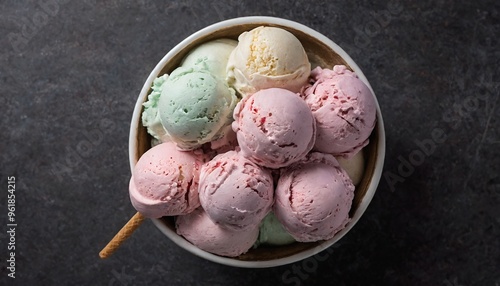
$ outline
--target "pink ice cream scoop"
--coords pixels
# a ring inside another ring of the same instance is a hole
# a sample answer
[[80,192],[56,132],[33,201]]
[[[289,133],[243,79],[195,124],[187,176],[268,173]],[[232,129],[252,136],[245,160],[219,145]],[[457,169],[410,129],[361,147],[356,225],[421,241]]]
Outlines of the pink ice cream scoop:
[[231,125],[227,125],[229,126],[224,127],[223,132],[224,135],[220,138],[212,141],[210,143],[210,148],[218,154],[221,154],[226,152],[229,151],[235,150],[238,146],[237,137],[236,139],[236,134],[232,129]]
[[273,201],[273,179],[269,171],[265,170],[235,151],[228,151],[228,152],[218,155],[210,161],[202,166],[200,174],[199,189],[199,196],[201,205],[207,213],[211,220],[223,227],[229,229],[238,230],[257,227],[265,216],[268,214],[272,207]]
[[332,155],[312,152],[302,161],[294,164],[282,170],[275,193],[275,202],[273,210],[277,218],[294,239],[301,242],[310,242],[330,239],[349,222],[349,213],[354,195],[354,186],[351,180]]
[[249,228],[244,230],[236,231],[223,228],[211,220],[204,210],[201,207],[186,215],[176,217],[176,230],[178,234],[183,236],[187,240],[202,250],[223,256],[235,257],[247,252],[253,245],[257,239],[259,232],[259,227]]
[[167,142],[157,145],[150,149],[141,156],[133,171],[129,186],[130,199],[135,209],[146,217],[155,218],[185,214],[189,213],[199,206],[198,185],[199,171],[203,162],[202,157],[192,151],[186,152],[178,150],[175,144],[171,142]]
[[365,146],[368,144],[368,139],[375,125],[376,115],[376,108],[374,96],[368,87],[359,79],[355,73],[349,70],[343,65],[335,65],[333,70],[325,69],[318,67],[312,70],[310,79],[314,82],[303,90],[303,97],[313,112],[317,125],[317,135],[314,150],[348,158],[354,155]]
[[233,115],[235,120],[232,124],[232,128],[236,132],[239,145],[243,154],[251,160],[259,165],[271,168],[279,168],[287,166],[303,158],[314,146],[316,135],[316,123],[311,111],[308,106],[298,95],[288,90],[277,88],[262,89],[239,102],[234,111]]

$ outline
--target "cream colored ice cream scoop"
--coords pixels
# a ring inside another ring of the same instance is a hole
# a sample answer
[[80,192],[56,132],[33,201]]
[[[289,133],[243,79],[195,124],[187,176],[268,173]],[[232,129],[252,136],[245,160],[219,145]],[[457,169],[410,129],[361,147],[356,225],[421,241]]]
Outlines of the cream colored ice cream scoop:
[[306,84],[311,68],[307,55],[300,41],[291,33],[283,29],[274,27],[265,27],[261,26],[247,32],[242,33],[238,38],[239,42],[229,57],[227,68],[227,75],[229,84],[233,86],[238,92],[244,96],[252,94],[259,90],[273,87],[287,89],[293,92],[298,92],[302,86]]

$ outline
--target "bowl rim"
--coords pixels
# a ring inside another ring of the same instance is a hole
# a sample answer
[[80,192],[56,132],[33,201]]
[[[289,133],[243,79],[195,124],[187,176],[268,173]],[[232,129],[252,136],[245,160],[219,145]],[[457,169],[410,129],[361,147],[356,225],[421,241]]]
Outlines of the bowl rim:
[[365,212],[375,193],[382,174],[386,148],[384,124],[379,104],[374,92],[367,79],[359,67],[349,55],[339,46],[327,37],[312,28],[291,20],[281,18],[265,16],[249,16],[229,19],[212,24],[201,29],[187,37],[175,46],[162,58],[151,72],[141,90],[133,112],[129,137],[129,162],[132,173],[136,163],[135,161],[138,157],[137,144],[138,128],[142,113],[142,105],[148,94],[154,80],[159,74],[169,60],[186,47],[194,40],[208,35],[222,28],[238,25],[266,23],[296,29],[304,32],[324,43],[344,59],[357,75],[368,87],[375,97],[377,117],[376,128],[378,132],[377,156],[375,162],[375,168],[367,190],[351,220],[346,227],[337,233],[334,238],[323,242],[313,248],[285,257],[270,260],[254,261],[239,260],[229,257],[223,257],[204,251],[193,245],[170,229],[159,219],[152,219],[155,226],[165,235],[177,245],[195,255],[210,261],[225,265],[246,268],[263,268],[280,266],[296,262],[313,256],[333,245],[351,230]]

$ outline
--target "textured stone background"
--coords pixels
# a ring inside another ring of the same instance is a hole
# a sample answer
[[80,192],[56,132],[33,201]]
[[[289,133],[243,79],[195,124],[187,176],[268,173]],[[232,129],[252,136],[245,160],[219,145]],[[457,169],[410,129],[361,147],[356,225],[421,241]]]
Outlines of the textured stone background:
[[[9,1],[0,1],[0,104],[2,108],[0,142],[0,245],[1,285],[323,285],[500,285],[500,106],[499,100],[500,30],[500,5],[498,1],[397,1],[239,1],[117,1],[59,1],[57,5],[44,5],[56,0]],[[97,253],[134,212],[128,198],[127,190],[130,173],[127,154],[129,124],[134,104],[144,81],[158,61],[176,44],[193,32],[220,20],[249,15],[270,15],[298,21],[326,35],[346,50],[364,71],[376,93],[384,116],[387,135],[387,153],[384,176],[369,209],[353,230],[333,246],[327,260],[316,264],[310,261],[269,269],[238,269],[212,263],[194,256],[174,245],[148,220],[113,257],[102,262]],[[16,280],[7,279],[7,175],[17,178]],[[441,132],[444,139],[410,170],[400,168],[401,160],[416,160],[420,142],[432,139],[433,132]]]

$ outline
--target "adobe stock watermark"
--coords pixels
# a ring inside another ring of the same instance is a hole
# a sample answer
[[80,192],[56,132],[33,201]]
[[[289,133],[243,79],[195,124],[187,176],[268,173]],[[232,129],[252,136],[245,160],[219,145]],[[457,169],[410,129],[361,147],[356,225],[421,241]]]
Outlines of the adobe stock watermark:
[[317,254],[292,265],[291,270],[286,270],[282,275],[282,282],[285,284],[301,285],[301,282],[308,279],[312,273],[316,272],[318,268],[320,263],[326,261],[331,255],[334,251],[334,247],[335,249],[341,246],[339,244],[335,244],[330,247]]
[[450,279],[445,279],[443,282],[445,286],[466,286],[458,282],[458,280],[457,276],[453,276],[450,281]]
[[109,0],[105,1],[93,0],[83,0],[83,4],[84,3],[89,6],[98,8],[101,7],[108,9],[115,9],[121,6],[125,7],[128,6],[139,5],[141,9],[149,10],[153,10],[156,9],[156,5],[153,1],[149,0]]
[[[121,122],[130,122],[131,111],[124,97],[117,100],[108,100],[101,98],[105,101],[100,104],[106,107],[101,114],[108,114],[106,115],[116,114],[112,117],[107,117],[97,118],[93,126],[89,128],[82,129],[80,132],[80,139],[76,144],[67,146],[61,151],[62,157],[58,160],[53,162],[50,168],[51,173],[59,182],[63,182],[67,178],[74,180],[80,178],[88,178],[88,172],[94,168],[86,164],[86,160],[96,156],[95,154],[103,143],[104,139],[112,135]],[[87,79],[88,93],[92,94],[97,97],[101,95],[106,89],[105,84],[100,77]],[[89,121],[88,118],[81,118],[77,121],[84,122]],[[127,150],[123,151],[127,154]]]
[[[63,157],[62,159],[53,163],[50,170],[53,176],[56,177],[59,182],[63,182],[67,177],[73,180],[77,178],[88,178],[88,172],[94,168],[90,166],[84,161],[95,156],[95,151],[99,149],[105,137],[110,136],[118,126],[118,121],[122,122],[131,120],[129,117],[130,111],[123,102],[116,102],[109,108],[116,112],[123,115],[115,119],[103,118],[99,120],[90,130],[84,130],[80,133],[82,138],[76,145],[68,146],[62,151]],[[123,151],[127,154],[127,150]]]
[[[428,157],[434,154],[438,146],[446,142],[448,136],[445,132],[445,128],[437,127],[430,131],[429,137],[422,140],[418,139],[414,141],[416,146],[407,156],[399,155],[397,159],[399,163],[397,167],[397,171],[385,171],[383,175],[392,192],[396,191],[396,185],[403,182],[414,173],[416,168],[422,165]],[[498,98],[498,83],[485,85],[486,93],[480,94],[468,96],[459,103],[456,103],[442,115],[442,121],[447,124],[453,130],[457,130],[465,119],[472,119],[472,115],[479,107],[481,101],[487,103],[489,96],[497,94],[496,101]]]
[[354,27],[354,35],[355,33],[354,42],[356,48],[351,47],[343,42],[340,46],[344,46],[348,47],[351,52],[359,52],[363,49],[367,47],[371,43],[371,39],[375,37],[381,33],[383,29],[387,28],[390,24],[394,17],[399,16],[404,9],[403,5],[401,4],[399,0],[390,0],[387,4],[386,9],[381,11],[371,13],[371,19],[364,24],[362,28]]
[[128,274],[125,268],[125,266],[123,266],[121,270],[121,272],[119,272],[114,269],[112,270],[113,278],[109,281],[108,285],[111,286],[121,285],[125,286],[130,285],[134,285],[133,280],[134,282],[135,276],[131,275]]
[[20,30],[16,32],[12,32],[7,35],[10,44],[15,52],[22,52],[26,48],[33,37],[44,27],[48,24],[49,20],[57,15],[60,10],[60,5],[68,3],[71,0],[39,0],[37,3],[35,12],[30,15],[26,15],[15,19],[15,23],[19,26]]
[[86,176],[86,171],[91,167],[87,165],[84,160],[90,157],[95,149],[100,145],[105,137],[112,133],[116,127],[116,123],[112,120],[104,118],[99,121],[96,127],[90,130],[83,130],[82,133],[84,139],[80,140],[75,146],[66,146],[64,152],[64,160],[59,162],[54,162],[51,169],[51,173],[57,178],[59,182],[62,182],[66,176],[72,177],[74,168],[79,168],[79,175],[83,175]]

